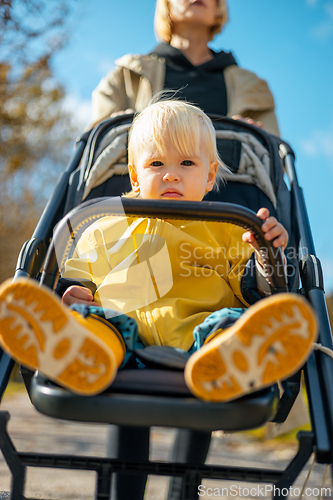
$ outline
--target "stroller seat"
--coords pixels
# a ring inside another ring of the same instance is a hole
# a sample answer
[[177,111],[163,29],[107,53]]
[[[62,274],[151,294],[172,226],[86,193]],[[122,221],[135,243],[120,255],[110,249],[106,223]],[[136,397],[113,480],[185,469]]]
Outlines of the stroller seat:
[[185,384],[182,372],[150,368],[144,370],[126,369],[120,370],[115,380],[108,390],[102,394],[88,398],[72,394],[49,381],[41,375],[35,375],[32,380],[30,395],[32,402],[37,410],[46,415],[57,418],[86,422],[111,423],[116,425],[149,427],[156,426],[191,429],[199,431],[209,431],[222,430],[231,432],[256,428],[261,426],[275,416],[278,402],[278,390],[276,386],[261,391],[253,395],[228,403],[216,403],[210,405],[192,396]]

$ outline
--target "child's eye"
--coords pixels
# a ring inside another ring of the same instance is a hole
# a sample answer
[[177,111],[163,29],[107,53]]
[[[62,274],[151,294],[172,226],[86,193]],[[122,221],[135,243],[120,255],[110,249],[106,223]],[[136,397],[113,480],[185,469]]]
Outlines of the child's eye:
[[162,166],[164,164],[160,161],[153,161],[150,165],[154,167]]
[[194,165],[194,162],[191,160],[183,160],[181,164],[185,166],[190,166]]

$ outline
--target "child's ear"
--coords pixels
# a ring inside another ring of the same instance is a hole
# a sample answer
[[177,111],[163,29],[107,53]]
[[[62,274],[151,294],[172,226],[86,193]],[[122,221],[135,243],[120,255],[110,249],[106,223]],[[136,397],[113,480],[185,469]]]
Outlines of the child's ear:
[[132,188],[134,192],[139,192],[140,190],[140,188],[137,173],[133,164],[128,164],[129,175]]
[[218,162],[216,161],[210,163],[208,175],[206,190],[206,192],[208,192],[212,190],[214,185],[218,167]]

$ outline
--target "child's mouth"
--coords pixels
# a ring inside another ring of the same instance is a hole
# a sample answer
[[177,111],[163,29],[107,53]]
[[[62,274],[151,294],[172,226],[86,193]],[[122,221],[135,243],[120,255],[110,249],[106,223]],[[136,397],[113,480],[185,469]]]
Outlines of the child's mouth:
[[165,191],[162,195],[163,198],[181,198],[183,196],[179,191],[175,190],[171,190],[169,191]]

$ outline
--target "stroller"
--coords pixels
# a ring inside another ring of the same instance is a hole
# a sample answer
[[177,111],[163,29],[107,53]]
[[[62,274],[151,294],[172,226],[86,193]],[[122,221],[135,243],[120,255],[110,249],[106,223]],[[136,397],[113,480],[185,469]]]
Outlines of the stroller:
[[[220,155],[233,173],[227,178],[228,184],[209,194],[203,202],[169,202],[168,207],[154,200],[121,199],[121,205],[127,215],[230,222],[252,230],[265,257],[265,264],[273,270],[270,283],[275,293],[286,291],[286,279],[278,271],[281,257],[263,237],[260,221],[253,212],[264,205],[283,223],[291,237],[288,255],[296,264],[296,273],[293,278],[293,290],[303,295],[310,301],[317,313],[320,331],[319,341],[325,349],[332,349],[332,337],[324,297],[323,279],[319,260],[316,256],[302,191],[298,184],[294,163],[294,153],[288,144],[251,125],[223,117],[211,116],[217,132],[217,142]],[[34,374],[22,366],[22,374],[32,403],[38,411],[51,417],[80,422],[112,424],[139,427],[161,426],[211,432],[217,430],[232,432],[257,428],[268,422],[281,423],[285,421],[300,390],[301,371],[286,381],[282,396],[276,385],[228,403],[207,403],[194,398],[186,387],[182,369],[175,363],[174,369],[153,357],[147,347],[140,352],[147,369],[121,369],[113,383],[105,393],[89,398],[73,394],[51,382],[38,373]],[[288,491],[313,453],[318,463],[331,464],[333,456],[333,361],[323,351],[314,351],[303,369],[310,411],[311,431],[298,433],[299,449],[285,470],[278,469],[157,462],[138,462],[110,458],[17,452],[7,431],[8,413],[0,411],[0,447],[12,474],[11,500],[23,500],[26,467],[47,467],[93,471],[97,472],[96,499],[100,500],[110,498],[112,473],[123,472],[183,477],[182,499],[195,500],[198,495],[198,487],[204,478],[258,483],[274,485],[273,498],[286,498]],[[24,244],[19,257],[15,277],[31,277],[53,289],[56,285],[61,266],[71,252],[78,238],[90,223],[108,214],[117,215],[117,203],[110,203],[110,197],[117,197],[130,189],[126,166],[127,133],[133,117],[128,114],[104,121],[78,139],[73,157],[61,178],[30,240]],[[14,363],[5,353],[0,354],[0,397],[5,391]],[[290,189],[284,182],[286,174]]]

